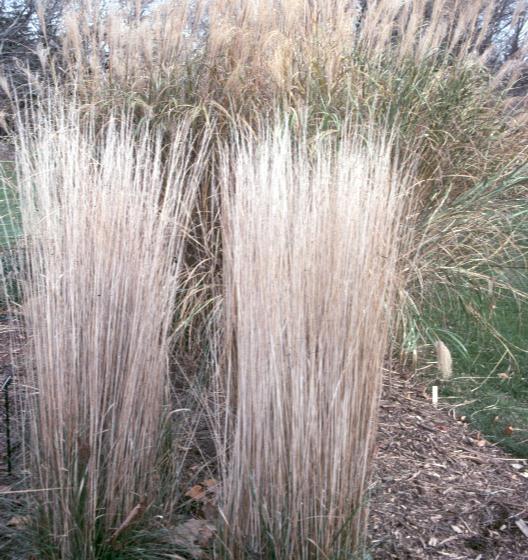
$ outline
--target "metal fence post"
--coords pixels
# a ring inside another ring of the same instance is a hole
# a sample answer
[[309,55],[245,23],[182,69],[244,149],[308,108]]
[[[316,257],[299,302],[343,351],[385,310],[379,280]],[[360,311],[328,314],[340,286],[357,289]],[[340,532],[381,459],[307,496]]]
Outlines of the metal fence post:
[[6,443],[7,461],[7,465],[8,475],[12,475],[12,456],[10,426],[9,387],[12,382],[12,375],[7,375],[4,380],[2,384],[1,390],[4,395],[5,417]]

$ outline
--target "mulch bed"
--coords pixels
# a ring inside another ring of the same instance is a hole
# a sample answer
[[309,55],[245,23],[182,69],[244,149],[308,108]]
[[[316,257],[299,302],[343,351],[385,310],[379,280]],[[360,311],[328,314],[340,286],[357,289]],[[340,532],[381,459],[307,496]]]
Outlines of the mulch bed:
[[370,535],[369,550],[375,560],[398,559],[446,559],[503,560],[528,559],[528,461],[516,459],[485,440],[466,423],[456,418],[452,411],[435,408],[426,394],[425,386],[394,376],[387,382],[381,408],[377,455],[371,500]]

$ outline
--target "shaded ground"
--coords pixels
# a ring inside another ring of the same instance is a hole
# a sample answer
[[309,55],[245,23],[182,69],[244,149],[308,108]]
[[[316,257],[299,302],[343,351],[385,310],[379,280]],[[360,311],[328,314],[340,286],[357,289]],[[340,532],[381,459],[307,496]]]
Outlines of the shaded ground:
[[528,559],[528,534],[523,533],[523,521],[528,524],[528,462],[516,459],[485,440],[469,426],[448,411],[434,408],[425,394],[425,389],[414,382],[394,378],[387,383],[381,410],[377,457],[371,502],[370,536],[373,559],[462,559],[499,560]]

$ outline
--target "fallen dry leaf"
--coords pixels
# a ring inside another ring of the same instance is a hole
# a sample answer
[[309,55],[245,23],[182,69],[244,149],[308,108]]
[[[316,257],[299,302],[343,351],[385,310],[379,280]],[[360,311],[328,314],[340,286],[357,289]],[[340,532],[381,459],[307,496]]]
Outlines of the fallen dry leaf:
[[512,435],[514,430],[512,426],[507,426],[504,430],[504,435],[506,436],[510,436]]
[[200,500],[204,498],[206,494],[206,490],[204,488],[201,484],[199,484],[192,486],[184,495],[194,500]]
[[216,505],[210,501],[206,501],[203,505],[201,510],[206,520],[214,522],[218,519],[218,515],[219,511]]
[[504,372],[498,374],[498,378],[502,380],[500,381],[505,381],[509,379],[510,379],[510,377],[508,373]]

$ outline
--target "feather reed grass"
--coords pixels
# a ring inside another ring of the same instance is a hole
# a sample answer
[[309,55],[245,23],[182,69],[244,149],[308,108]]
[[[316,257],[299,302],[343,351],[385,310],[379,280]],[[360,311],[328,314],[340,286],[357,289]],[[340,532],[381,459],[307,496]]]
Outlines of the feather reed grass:
[[[163,443],[170,428],[170,410],[168,369],[175,313],[182,281],[182,256],[187,242],[189,221],[198,186],[199,152],[190,163],[188,122],[179,124],[169,151],[151,133],[132,127],[126,115],[109,122],[103,132],[99,131],[73,103],[56,101],[45,111],[32,116],[31,126],[20,133],[17,150],[17,181],[22,226],[20,283],[22,290],[22,319],[28,341],[26,369],[28,390],[24,407],[28,415],[29,468],[36,488],[51,488],[38,499],[39,531],[49,541],[46,546],[54,558],[97,558],[116,543],[110,537],[132,511],[144,511],[155,503],[162,480]],[[180,459],[176,454],[169,460],[176,465]]]
[[220,454],[224,463],[224,506],[228,527],[225,541],[233,558],[253,554],[276,558],[347,558],[361,546],[367,510],[366,493],[374,442],[383,363],[387,350],[387,330],[395,283],[395,272],[400,242],[399,221],[402,212],[406,179],[396,172],[390,157],[391,142],[369,134],[365,142],[350,130],[340,141],[318,140],[313,146],[304,141],[296,147],[287,128],[278,126],[258,140],[239,137],[230,160],[226,154],[223,166],[225,317],[224,330],[228,346],[223,375],[227,404],[227,433]]

